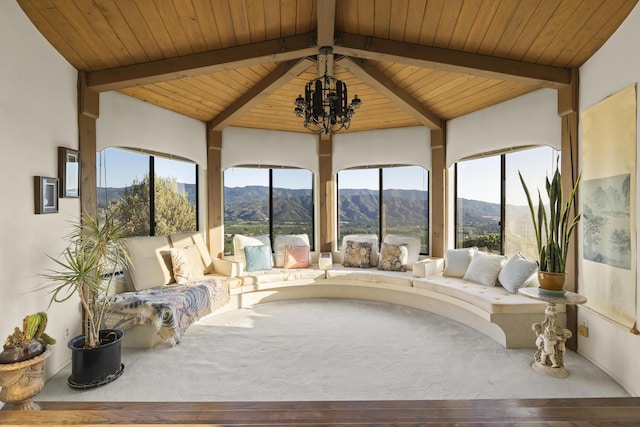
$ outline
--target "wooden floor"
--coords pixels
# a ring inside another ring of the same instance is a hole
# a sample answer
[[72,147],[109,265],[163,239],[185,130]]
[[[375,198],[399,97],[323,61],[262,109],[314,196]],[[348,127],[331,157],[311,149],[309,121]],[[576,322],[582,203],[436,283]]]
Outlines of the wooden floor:
[[640,398],[589,398],[583,399],[458,400],[420,401],[248,402],[132,402],[40,402],[41,411],[24,412],[8,410],[0,410],[0,425],[74,425],[93,426],[110,424],[123,425],[268,425],[272,426],[315,425],[439,425],[476,426],[640,426]]

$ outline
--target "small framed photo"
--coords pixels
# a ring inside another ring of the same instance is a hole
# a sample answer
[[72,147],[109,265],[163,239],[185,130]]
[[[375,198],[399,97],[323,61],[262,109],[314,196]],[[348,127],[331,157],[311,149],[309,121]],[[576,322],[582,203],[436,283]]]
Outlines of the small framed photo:
[[58,147],[59,169],[60,190],[59,197],[76,198],[80,197],[80,164],[79,151],[63,147]]
[[59,182],[58,178],[36,176],[34,180],[35,192],[35,214],[57,213],[59,210]]

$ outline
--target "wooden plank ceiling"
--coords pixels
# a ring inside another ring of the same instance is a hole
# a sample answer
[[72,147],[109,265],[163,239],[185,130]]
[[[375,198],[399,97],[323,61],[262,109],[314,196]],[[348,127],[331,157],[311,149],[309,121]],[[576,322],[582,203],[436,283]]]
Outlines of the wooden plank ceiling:
[[[318,76],[318,46],[333,45],[335,56],[328,62],[336,77],[346,82],[351,93],[356,92],[364,103],[354,116],[350,131],[355,131],[421,125],[437,128],[445,121],[544,87],[560,88],[569,81],[571,68],[583,65],[614,32],[634,7],[638,0],[167,0],[17,0],[31,21],[58,52],[79,70],[87,72],[88,85],[98,91],[114,90],[208,123],[217,129],[234,126],[305,132],[301,120],[293,115],[293,101],[307,81]],[[320,68],[325,66],[321,55]]]

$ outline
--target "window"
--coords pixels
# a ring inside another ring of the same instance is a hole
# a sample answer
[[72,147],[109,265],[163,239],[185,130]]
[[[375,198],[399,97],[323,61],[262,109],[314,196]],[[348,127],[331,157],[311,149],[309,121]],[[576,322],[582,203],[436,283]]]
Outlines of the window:
[[381,242],[387,234],[408,235],[418,237],[421,242],[421,253],[429,254],[429,182],[428,171],[419,166],[392,167],[344,170],[338,173],[338,245],[341,245],[343,236],[351,234],[376,234]]
[[526,198],[518,173],[520,171],[529,189],[534,205],[538,206],[538,190],[542,196],[544,204],[548,205],[545,187],[545,179],[552,176],[559,154],[556,150],[549,147],[542,147],[534,149],[506,154],[505,183],[505,202],[504,253],[510,256],[518,252],[530,259],[538,259],[536,238]]
[[529,186],[535,204],[537,197],[537,188],[542,189],[541,194],[545,195],[544,186],[545,178],[553,169],[559,154],[554,148],[544,146],[478,159],[462,161],[456,164],[456,248],[476,246],[484,252],[501,253],[511,256],[519,251],[529,259],[537,259],[536,243],[526,198],[518,174],[520,170]]
[[122,149],[109,148],[97,153],[98,171],[98,214],[103,216],[107,210],[124,224],[124,234],[127,236],[164,235],[177,232],[197,231],[197,165],[188,161],[172,159],[158,155],[150,155]]
[[314,235],[313,174],[310,170],[290,168],[277,168],[234,167],[224,171],[224,216],[225,236],[224,249],[225,255],[233,254],[233,234],[254,235],[268,234],[273,242],[276,235],[293,234],[307,234],[312,248],[314,247]]
[[501,219],[501,156],[493,156],[485,158],[465,161],[456,163],[456,246],[461,248],[468,247],[478,247],[481,251],[501,253],[501,233],[500,229]]

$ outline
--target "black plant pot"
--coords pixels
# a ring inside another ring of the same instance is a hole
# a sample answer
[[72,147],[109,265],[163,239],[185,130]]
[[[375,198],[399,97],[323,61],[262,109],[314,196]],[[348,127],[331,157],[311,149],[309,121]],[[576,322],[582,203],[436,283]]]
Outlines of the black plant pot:
[[85,340],[85,336],[81,335],[74,338],[67,343],[72,352],[72,371],[71,375],[68,379],[68,385],[73,388],[80,389],[85,389],[97,387],[110,383],[119,377],[124,370],[124,366],[121,362],[121,343],[125,333],[121,330],[111,329],[100,330],[99,336],[101,344],[94,348],[84,348]]

